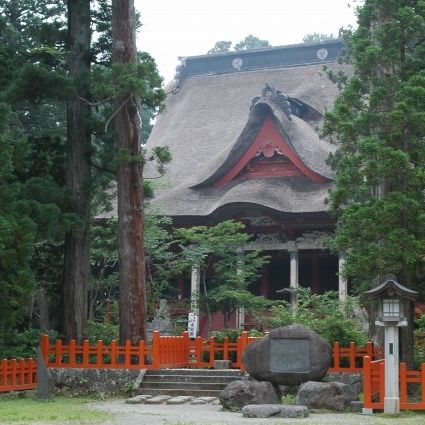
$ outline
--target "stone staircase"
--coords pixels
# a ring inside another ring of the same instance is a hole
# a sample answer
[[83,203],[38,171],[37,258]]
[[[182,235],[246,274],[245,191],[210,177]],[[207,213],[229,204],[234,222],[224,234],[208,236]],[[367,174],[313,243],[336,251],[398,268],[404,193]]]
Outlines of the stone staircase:
[[235,380],[242,380],[243,376],[240,370],[224,369],[163,369],[159,370],[147,370],[140,385],[136,390],[136,394],[141,395],[150,395],[154,396],[161,395],[176,397],[177,396],[208,397],[218,397],[221,391],[225,388],[227,384]]

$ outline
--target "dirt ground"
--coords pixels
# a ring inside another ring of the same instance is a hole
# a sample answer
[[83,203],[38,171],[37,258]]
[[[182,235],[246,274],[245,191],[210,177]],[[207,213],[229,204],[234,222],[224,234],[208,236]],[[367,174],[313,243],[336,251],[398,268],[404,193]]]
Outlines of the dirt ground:
[[91,408],[110,413],[112,417],[102,425],[194,425],[198,424],[207,425],[227,425],[288,424],[330,425],[334,424],[341,425],[425,425],[425,415],[407,412],[397,417],[390,417],[380,414],[376,414],[369,416],[359,414],[317,413],[313,413],[307,418],[290,419],[276,418],[267,418],[263,419],[253,418],[244,418],[241,413],[223,411],[221,405],[191,405],[187,404],[181,405],[148,405],[144,404],[136,405],[125,404],[124,400],[107,400],[90,404]]

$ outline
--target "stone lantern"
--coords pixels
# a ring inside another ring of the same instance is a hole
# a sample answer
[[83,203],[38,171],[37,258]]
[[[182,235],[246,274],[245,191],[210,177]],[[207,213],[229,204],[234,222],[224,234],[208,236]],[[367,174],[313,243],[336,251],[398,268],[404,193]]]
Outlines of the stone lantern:
[[418,294],[417,292],[405,287],[399,283],[394,275],[388,275],[380,285],[363,293],[368,298],[378,300],[378,317],[374,324],[385,328],[385,341],[384,345],[385,361],[385,384],[384,413],[391,414],[396,414],[400,412],[399,389],[399,327],[407,326],[407,320],[404,316],[410,302],[414,302]]

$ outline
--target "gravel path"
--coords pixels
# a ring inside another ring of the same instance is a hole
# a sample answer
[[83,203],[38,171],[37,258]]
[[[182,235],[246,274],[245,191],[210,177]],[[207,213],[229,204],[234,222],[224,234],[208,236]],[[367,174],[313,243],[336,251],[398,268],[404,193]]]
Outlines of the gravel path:
[[111,419],[101,425],[230,425],[255,425],[259,424],[282,425],[306,424],[317,425],[425,425],[425,415],[421,414],[405,413],[401,417],[391,418],[375,414],[371,416],[366,416],[358,414],[333,414],[329,413],[311,414],[308,418],[290,419],[274,418],[258,419],[244,418],[241,413],[235,413],[223,411],[220,405],[148,405],[144,404],[134,405],[125,404],[123,400],[107,400],[107,401],[92,403],[91,408],[111,413]]

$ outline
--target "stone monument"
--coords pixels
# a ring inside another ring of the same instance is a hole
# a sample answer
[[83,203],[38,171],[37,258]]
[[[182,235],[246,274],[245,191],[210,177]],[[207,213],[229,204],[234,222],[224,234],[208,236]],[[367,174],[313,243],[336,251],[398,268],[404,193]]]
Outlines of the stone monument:
[[244,366],[251,377],[260,381],[268,381],[280,385],[295,386],[308,381],[321,381],[331,364],[332,358],[332,349],[327,342],[308,327],[296,324],[275,329],[267,336],[251,344],[245,349],[242,359]]

